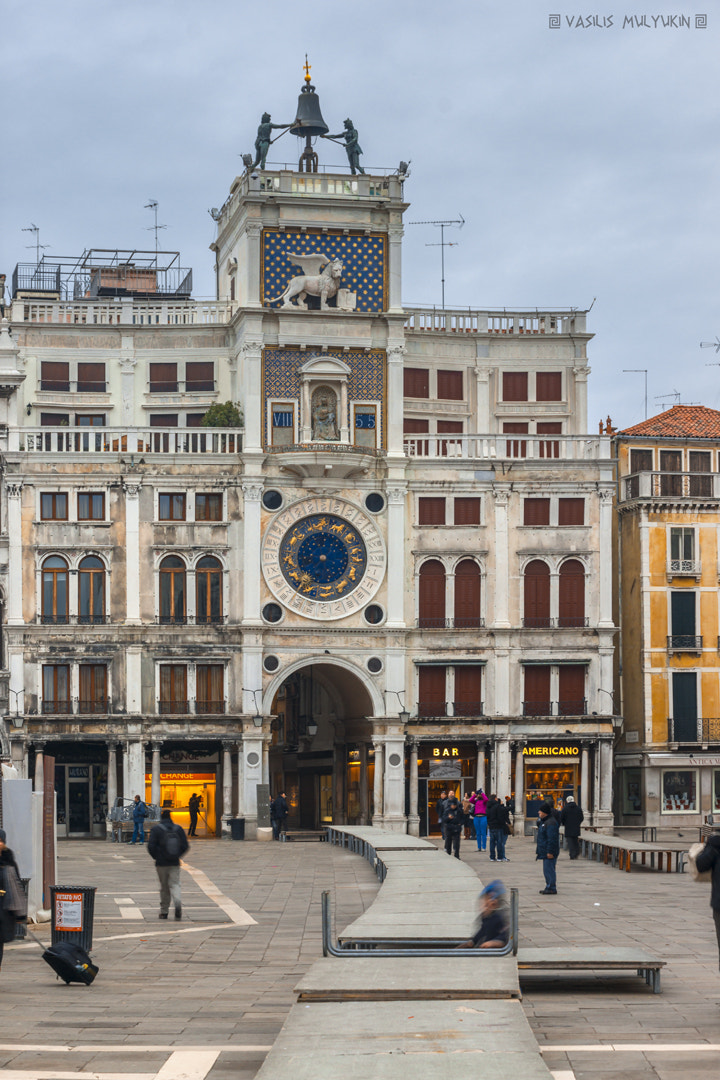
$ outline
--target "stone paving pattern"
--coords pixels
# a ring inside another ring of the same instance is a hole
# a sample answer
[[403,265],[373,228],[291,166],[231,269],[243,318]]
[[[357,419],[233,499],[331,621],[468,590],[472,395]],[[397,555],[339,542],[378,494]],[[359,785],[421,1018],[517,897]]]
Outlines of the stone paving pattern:
[[[227,926],[227,916],[183,873],[183,921],[159,922],[155,869],[145,849],[91,842],[66,842],[59,845],[59,884],[97,884],[94,955],[101,972],[91,989],[57,982],[35,948],[7,947],[0,980],[0,1044],[81,1044],[86,1050],[62,1055],[62,1071],[149,1073],[160,1069],[169,1056],[164,1049],[124,1054],[120,1047],[272,1045],[295,998],[293,987],[321,954],[320,893],[332,890],[338,929],[359,916],[374,899],[379,885],[368,862],[346,850],[319,843],[269,844],[195,841],[187,860],[258,921],[256,927]],[[720,974],[707,884],[695,884],[689,876],[635,869],[630,873],[560,855],[557,897],[538,895],[544,884],[530,838],[512,838],[508,844],[509,863],[494,864],[469,841],[462,841],[461,857],[486,882],[496,876],[520,888],[520,942],[526,946],[593,945],[639,945],[669,962],[663,973],[663,994],[655,997],[636,976],[522,973],[523,1005],[539,1045],[566,1047],[543,1055],[552,1072],[573,1071],[577,1080],[646,1080],[695,1080],[718,1075],[720,1053],[696,1049],[701,1044],[720,1044]],[[211,1080],[251,1080],[266,1055],[261,1049],[252,1052],[224,1051],[208,1075]],[[0,1049],[0,1069],[46,1070],[59,1063],[47,1054]],[[452,895],[438,895],[438,921],[455,918]],[[117,899],[132,899],[144,918],[123,919]],[[596,1052],[566,1048],[610,1044],[616,1049]],[[669,1052],[652,1047],[682,1044],[688,1048]],[[120,934],[141,935],[117,940],[100,940]],[[212,924],[215,929],[175,934]],[[642,1043],[642,1052],[621,1050]],[[168,936],[148,936],[167,928]],[[49,926],[38,933],[49,940]]]

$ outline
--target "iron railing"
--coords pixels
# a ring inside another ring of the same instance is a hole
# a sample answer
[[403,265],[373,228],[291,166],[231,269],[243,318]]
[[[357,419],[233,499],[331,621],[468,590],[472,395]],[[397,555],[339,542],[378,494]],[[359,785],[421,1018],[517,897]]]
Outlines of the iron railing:
[[523,701],[523,713],[524,717],[587,716],[587,699],[564,699],[556,702],[547,700]]
[[674,743],[691,743],[695,744],[720,743],[720,718],[706,718],[668,718],[668,741]]
[[485,619],[480,617],[468,617],[434,618],[421,616],[417,619],[416,624],[419,629],[477,629],[485,627]]
[[667,638],[667,650],[670,652],[701,652],[703,647],[703,635],[669,635]]
[[562,616],[558,617],[523,617],[522,621],[522,625],[524,629],[573,628],[585,628],[589,626],[589,617],[585,616]]

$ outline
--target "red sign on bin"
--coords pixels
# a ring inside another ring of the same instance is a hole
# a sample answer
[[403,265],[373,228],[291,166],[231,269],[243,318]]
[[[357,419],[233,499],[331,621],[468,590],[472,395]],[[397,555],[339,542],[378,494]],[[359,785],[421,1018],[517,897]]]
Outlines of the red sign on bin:
[[82,931],[83,927],[82,904],[83,894],[74,892],[55,892],[55,929],[66,931]]

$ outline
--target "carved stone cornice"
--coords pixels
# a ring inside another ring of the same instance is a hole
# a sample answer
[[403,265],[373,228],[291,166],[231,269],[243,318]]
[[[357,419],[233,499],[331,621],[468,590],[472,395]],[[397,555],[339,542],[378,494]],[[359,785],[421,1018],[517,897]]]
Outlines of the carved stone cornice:
[[241,486],[245,500],[249,502],[259,502],[263,496],[264,486],[261,482],[255,481],[242,481]]
[[127,498],[137,498],[139,495],[143,484],[139,481],[125,481],[123,484],[123,489]]
[[23,486],[22,482],[7,481],[6,484],[6,489],[8,498],[15,498],[19,499],[21,496]]

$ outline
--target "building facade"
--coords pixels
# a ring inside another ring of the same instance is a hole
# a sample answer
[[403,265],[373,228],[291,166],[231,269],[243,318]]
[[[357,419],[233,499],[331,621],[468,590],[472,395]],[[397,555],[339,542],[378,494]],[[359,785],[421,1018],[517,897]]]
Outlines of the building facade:
[[[5,551],[3,668],[5,731],[15,763],[27,775],[54,757],[60,828],[69,836],[104,835],[107,805],[138,792],[183,811],[192,790],[203,793],[208,835],[226,831],[229,819],[241,815],[254,836],[259,784],[288,792],[291,827],[315,829],[332,822],[369,822],[422,835],[437,828],[433,807],[441,786],[513,793],[520,818],[533,818],[541,797],[574,795],[600,827],[612,821],[613,666],[612,545],[614,466],[608,437],[587,435],[587,332],[585,312],[408,310],[401,301],[405,174],[356,175],[245,169],[216,216],[217,301],[198,302],[152,274],[112,276],[96,254],[81,284],[18,278],[0,346],[5,421],[1,528]],[[197,427],[212,403],[238,402],[243,429]]]
[[720,459],[720,412],[700,406],[677,406],[616,435],[614,441],[618,462],[618,614],[622,631],[617,663],[625,730],[617,752],[617,817],[618,823],[681,827],[701,824],[706,813],[720,810],[720,663],[718,655],[718,575],[720,564]]

